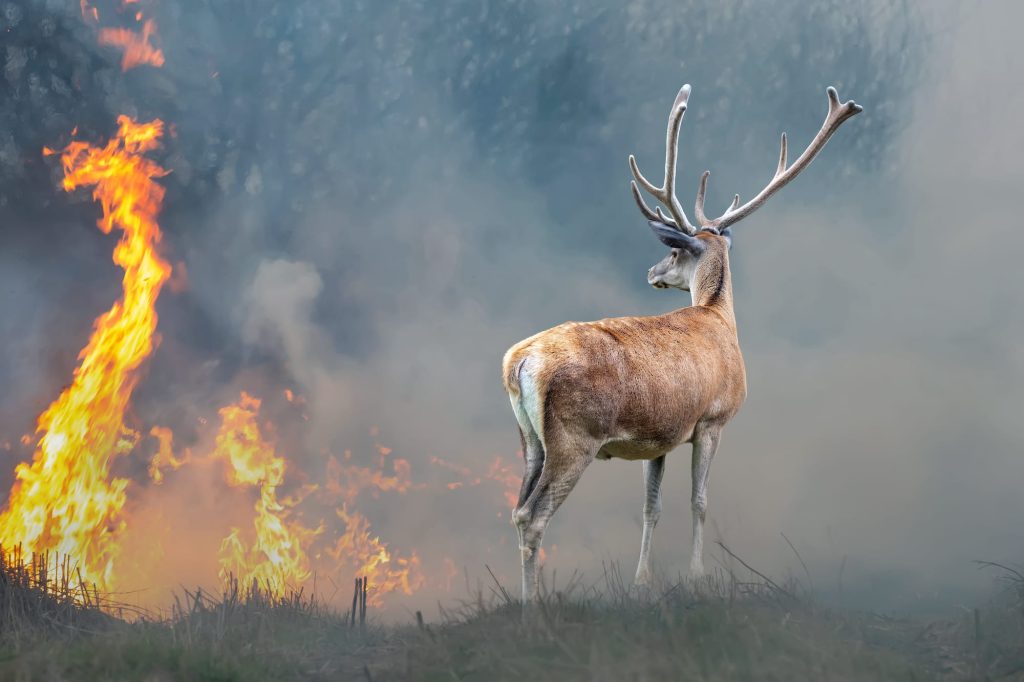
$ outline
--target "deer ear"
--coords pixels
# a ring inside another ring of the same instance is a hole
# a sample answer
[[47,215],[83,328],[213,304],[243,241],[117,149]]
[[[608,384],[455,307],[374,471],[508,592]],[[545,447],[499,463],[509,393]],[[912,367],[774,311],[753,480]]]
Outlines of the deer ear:
[[684,250],[695,256],[701,255],[706,248],[703,242],[683,232],[658,221],[649,221],[649,224],[656,237],[663,243],[669,247]]

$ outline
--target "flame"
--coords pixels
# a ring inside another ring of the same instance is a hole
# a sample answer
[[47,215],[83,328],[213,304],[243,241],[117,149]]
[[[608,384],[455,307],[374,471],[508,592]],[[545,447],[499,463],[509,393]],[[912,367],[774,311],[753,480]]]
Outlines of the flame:
[[369,521],[360,513],[348,510],[348,504],[343,504],[336,514],[345,523],[345,531],[332,548],[327,549],[327,554],[351,570],[353,575],[367,577],[369,588],[367,602],[373,605],[380,605],[384,594],[397,592],[410,595],[424,583],[420,561],[415,551],[407,558],[392,555],[387,546],[379,537],[371,537]]
[[89,4],[88,0],[80,0],[80,6],[83,19],[88,22],[91,19],[94,23],[99,21],[98,10]]
[[[383,471],[384,460],[382,456],[377,469],[340,463],[335,456],[330,455],[327,465],[327,480],[325,491],[340,498],[346,503],[352,503],[362,490],[371,490],[374,497],[378,496],[380,492],[391,492],[405,493],[417,486],[411,481],[411,468],[408,460],[397,458],[393,461],[394,476],[386,475]],[[351,459],[351,451],[345,451],[345,461]]]
[[449,481],[446,485],[449,490],[454,490],[467,486],[476,486],[482,484],[485,480],[497,483],[502,487],[502,495],[508,508],[513,509],[517,504],[522,475],[516,472],[516,468],[500,456],[496,455],[486,471],[476,475],[471,468],[453,463],[435,456],[430,457],[431,463],[454,474],[464,480]]
[[185,464],[191,461],[191,452],[187,448],[182,458],[176,458],[173,452],[173,434],[170,428],[155,426],[150,430],[150,435],[157,439],[159,444],[158,451],[151,459],[148,473],[155,484],[161,484],[163,480],[163,468],[169,468],[175,471]]
[[286,520],[286,508],[277,496],[277,488],[283,484],[286,467],[285,459],[276,455],[274,447],[263,438],[257,419],[261,401],[242,391],[240,402],[222,408],[219,413],[222,421],[217,437],[214,457],[223,458],[228,465],[227,480],[230,485],[260,485],[260,496],[256,504],[254,521],[255,543],[248,545],[242,538],[239,528],[233,528],[220,547],[220,578],[225,581],[233,577],[243,585],[255,583],[273,595],[283,595],[288,588],[296,588],[310,576],[307,548],[319,531]]
[[154,349],[157,318],[154,307],[162,286],[171,274],[171,266],[156,253],[161,234],[156,220],[165,192],[154,180],[167,172],[142,154],[156,148],[164,126],[159,120],[141,124],[121,115],[118,133],[103,149],[75,140],[63,151],[64,189],[69,192],[79,187],[94,186],[93,197],[101,203],[103,214],[97,225],[106,234],[117,228],[124,232],[113,253],[113,261],[124,269],[122,298],[96,320],[89,344],[81,351],[72,382],[38,418],[36,432],[39,436],[32,464],[22,463],[16,469],[16,481],[0,519],[0,545],[11,547],[19,544],[34,554],[52,551],[73,557],[79,562],[84,579],[108,589],[117,552],[116,538],[125,523],[118,516],[124,504],[128,480],[110,477],[111,459],[132,449],[140,436],[124,425],[124,417],[139,377],[138,368]]
[[[424,583],[420,560],[414,551],[407,557],[394,555],[379,537],[371,536],[369,520],[353,508],[358,496],[367,491],[376,499],[382,491],[404,494],[413,489],[424,488],[423,484],[413,484],[409,461],[397,457],[391,462],[392,476],[384,472],[391,449],[377,443],[375,447],[378,456],[375,468],[351,464],[352,451],[346,450],[341,461],[332,454],[328,459],[326,473],[327,480],[322,490],[328,501],[334,504],[341,500],[341,508],[335,513],[343,521],[345,528],[332,547],[326,549],[326,554],[337,562],[330,569],[368,578],[368,603],[381,605],[383,595],[395,592],[410,595]],[[377,435],[374,428],[370,433]]]
[[[104,28],[99,31],[98,38],[99,45],[119,47],[124,51],[121,64],[122,71],[127,71],[134,67],[142,65],[150,65],[156,67],[162,67],[164,63],[164,56],[161,50],[151,45],[151,40],[156,33],[156,26],[153,19],[143,21],[142,32],[137,32],[124,28]],[[142,18],[138,15],[137,20]]]
[[518,501],[519,491],[521,484],[522,475],[517,473],[512,465],[508,463],[500,456],[495,457],[484,476],[485,479],[493,481],[501,485],[504,498],[508,509],[514,509]]

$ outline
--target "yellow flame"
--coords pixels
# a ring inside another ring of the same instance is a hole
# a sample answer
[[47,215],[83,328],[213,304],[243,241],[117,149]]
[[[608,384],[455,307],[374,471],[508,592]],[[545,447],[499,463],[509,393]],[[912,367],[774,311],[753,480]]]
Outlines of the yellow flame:
[[173,432],[167,427],[153,426],[149,434],[158,440],[158,451],[151,459],[148,472],[154,483],[158,485],[162,483],[164,479],[163,469],[168,468],[173,471],[178,469],[191,461],[191,451],[186,449],[183,456],[179,458],[174,455],[173,448]]
[[131,450],[140,436],[124,425],[124,416],[139,378],[138,368],[154,349],[157,317],[153,306],[172,269],[155,251],[161,235],[157,220],[165,190],[153,180],[166,174],[165,170],[142,154],[156,148],[164,129],[161,120],[141,124],[121,115],[117,135],[101,148],[76,140],[62,152],[65,191],[93,185],[93,198],[101,203],[103,214],[97,224],[105,234],[119,228],[124,233],[114,250],[113,261],[124,269],[122,298],[96,320],[89,344],[81,351],[72,382],[38,419],[36,431],[39,436],[32,464],[22,463],[16,469],[16,481],[0,519],[0,544],[8,548],[21,543],[25,551],[35,554],[52,551],[73,557],[79,563],[85,580],[109,589],[117,549],[116,538],[124,523],[118,516],[124,504],[128,480],[110,477],[110,465],[114,456]]
[[414,552],[408,557],[394,556],[380,537],[371,537],[369,520],[359,513],[348,509],[345,503],[336,513],[345,524],[345,531],[332,548],[327,549],[327,554],[340,563],[353,570],[353,576],[367,577],[369,587],[367,603],[380,606],[384,594],[398,591],[409,596],[424,583],[419,557]]
[[306,528],[299,523],[286,521],[286,509],[277,496],[277,488],[283,484],[286,466],[285,459],[276,455],[273,445],[264,440],[257,419],[261,401],[243,392],[238,403],[224,407],[219,412],[222,422],[216,441],[214,457],[223,458],[228,465],[226,475],[230,485],[260,485],[260,496],[255,506],[254,530],[255,542],[250,545],[242,538],[240,529],[234,527],[220,547],[220,574],[222,581],[234,577],[244,586],[257,582],[259,587],[275,595],[282,595],[290,588],[297,589],[310,575],[307,548],[319,530]]

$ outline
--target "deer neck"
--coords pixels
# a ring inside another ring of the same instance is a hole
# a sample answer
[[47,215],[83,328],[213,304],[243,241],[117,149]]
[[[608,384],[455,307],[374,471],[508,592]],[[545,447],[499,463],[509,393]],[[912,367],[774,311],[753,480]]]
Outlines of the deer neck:
[[717,248],[705,255],[695,270],[691,279],[690,288],[693,306],[707,307],[721,314],[734,328],[736,323],[733,305],[733,296],[728,255],[728,250],[724,248]]

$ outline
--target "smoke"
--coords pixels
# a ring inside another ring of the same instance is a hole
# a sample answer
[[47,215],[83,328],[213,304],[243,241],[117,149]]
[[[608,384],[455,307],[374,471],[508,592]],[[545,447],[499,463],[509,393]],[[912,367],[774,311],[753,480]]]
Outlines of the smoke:
[[[709,210],[758,191],[774,167],[778,132],[786,130],[795,149],[811,138],[825,113],[828,83],[867,108],[840,131],[808,172],[738,229],[732,256],[737,309],[750,386],[748,403],[727,431],[711,477],[710,521],[729,546],[763,570],[781,572],[795,565],[784,531],[811,566],[821,590],[842,598],[881,607],[922,607],[966,597],[984,586],[970,559],[1017,560],[1021,439],[1013,425],[1020,394],[1022,317],[1005,282],[1021,243],[1010,202],[1023,175],[1012,78],[1022,65],[1010,49],[1013,5],[989,4],[966,13],[953,3],[914,9],[887,3],[684,3],[655,0],[579,5],[394,2],[200,2],[152,6],[167,65],[120,74],[118,52],[98,47],[75,2],[7,2],[5,69],[0,84],[0,337],[8,350],[0,359],[0,441],[16,441],[69,375],[93,317],[113,300],[118,283],[87,197],[63,197],[38,149],[62,144],[75,124],[83,136],[103,137],[119,112],[161,117],[175,125],[162,162],[171,169],[163,225],[169,259],[187,265],[188,290],[160,301],[162,343],[135,398],[138,423],[173,426],[179,447],[204,448],[198,423],[245,389],[264,397],[283,451],[310,482],[322,482],[329,452],[370,463],[383,443],[429,487],[360,504],[377,533],[399,551],[417,550],[430,581],[410,604],[434,604],[448,560],[476,577],[485,562],[514,586],[518,555],[500,484],[488,482],[446,490],[454,475],[430,462],[433,456],[481,473],[498,457],[515,464],[519,442],[499,376],[500,357],[509,344],[566,319],[657,313],[688,303],[685,295],[650,291],[643,275],[663,250],[649,235],[628,194],[627,153],[651,169],[660,164],[666,112],[679,84],[695,84],[682,136],[679,194],[695,191],[700,171],[712,168]],[[638,465],[596,462],[551,524],[546,543],[551,568],[595,573],[608,557],[632,565],[639,542],[641,487]],[[231,515],[205,477],[220,471],[185,468],[148,497],[147,517],[198,529],[203,514]],[[688,452],[670,455],[654,558],[671,575],[686,565],[689,531]],[[280,397],[286,387],[305,397],[304,420]],[[146,491],[144,457],[125,464]],[[197,530],[196,554],[215,545]],[[131,552],[146,553],[144,533]]]

